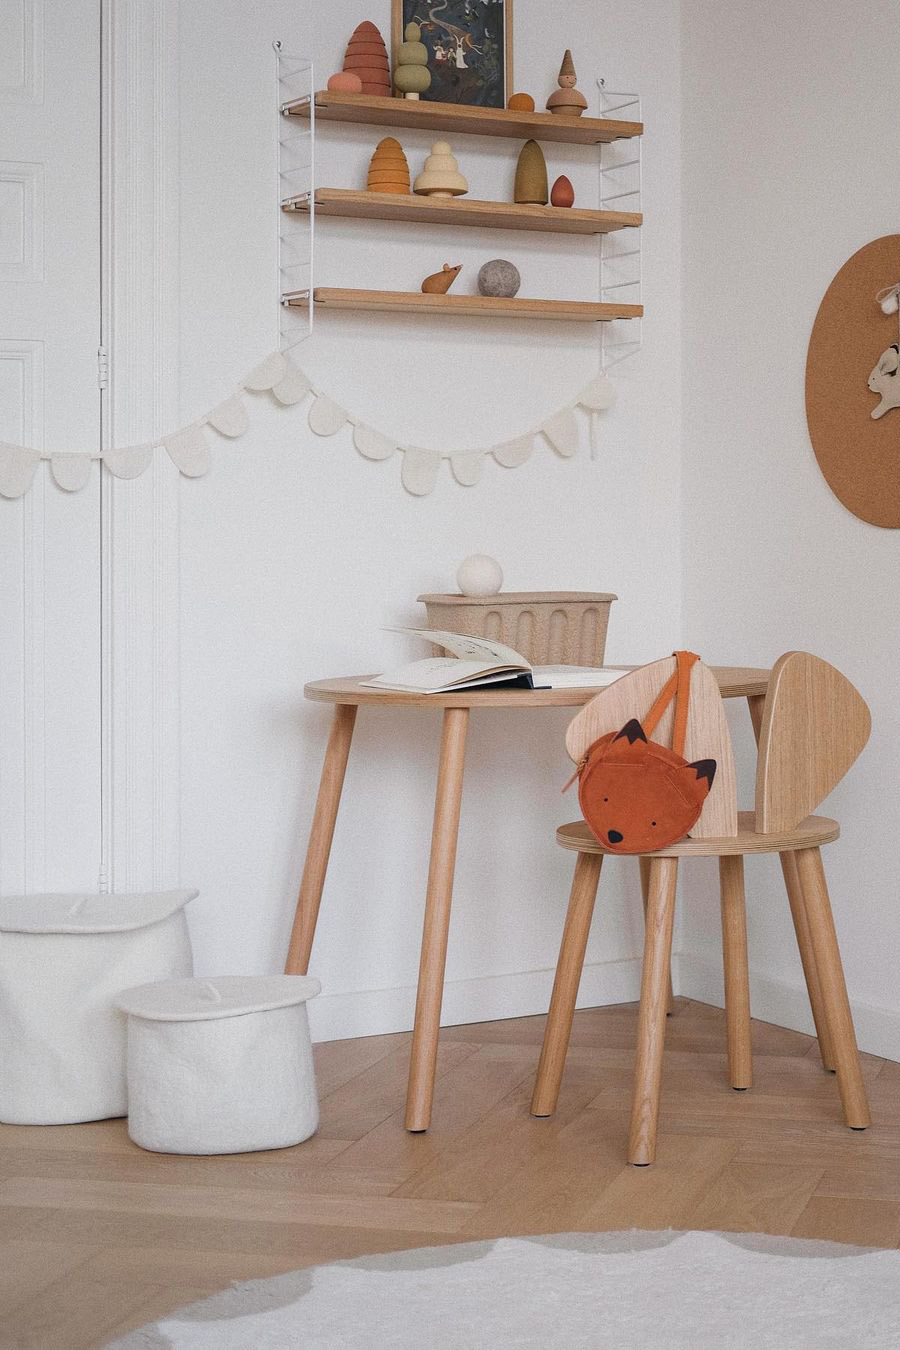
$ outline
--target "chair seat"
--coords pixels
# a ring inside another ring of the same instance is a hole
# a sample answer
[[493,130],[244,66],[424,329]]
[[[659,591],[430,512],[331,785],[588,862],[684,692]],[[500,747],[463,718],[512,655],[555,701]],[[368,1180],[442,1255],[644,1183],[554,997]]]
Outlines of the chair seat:
[[[821,816],[810,816],[791,830],[763,834],[756,830],[754,812],[738,812],[738,832],[736,836],[695,839],[688,837],[670,846],[642,856],[656,857],[723,856],[757,853],[777,853],[812,848],[831,842],[839,837],[840,829],[836,820]],[[561,826],[557,831],[557,841],[563,848],[581,853],[620,855],[603,846],[591,832],[584,820]]]

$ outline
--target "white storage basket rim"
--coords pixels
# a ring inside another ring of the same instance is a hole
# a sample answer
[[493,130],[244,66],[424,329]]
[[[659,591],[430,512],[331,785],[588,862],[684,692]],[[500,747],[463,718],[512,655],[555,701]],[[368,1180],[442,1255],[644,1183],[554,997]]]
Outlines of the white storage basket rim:
[[50,893],[8,897],[0,900],[0,932],[38,934],[79,934],[83,935],[134,931],[160,922],[180,909],[200,893],[195,889],[182,889],[164,892],[129,894]]
[[233,976],[179,979],[146,984],[122,991],[116,998],[116,1006],[129,1015],[152,1021],[205,1021],[258,1013],[300,1004],[320,993],[321,983],[313,977],[294,975],[275,975],[271,976]]

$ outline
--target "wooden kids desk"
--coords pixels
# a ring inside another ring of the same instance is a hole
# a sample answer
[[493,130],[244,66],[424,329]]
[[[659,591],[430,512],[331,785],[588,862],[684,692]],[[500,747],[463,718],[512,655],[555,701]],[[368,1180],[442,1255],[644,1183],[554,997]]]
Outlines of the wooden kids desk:
[[[290,942],[285,972],[303,974],[307,972],[355,721],[359,706],[428,707],[444,711],[436,793],[405,1122],[410,1131],[425,1131],[430,1123],[463,780],[465,748],[470,709],[477,708],[551,708],[583,706],[600,691],[596,688],[543,690],[477,689],[444,694],[424,695],[365,687],[362,676],[312,682],[305,687],[306,698],[335,704]],[[752,713],[759,715],[770,672],[764,668],[714,667],[723,698],[747,697]],[[622,667],[623,674],[634,667]]]

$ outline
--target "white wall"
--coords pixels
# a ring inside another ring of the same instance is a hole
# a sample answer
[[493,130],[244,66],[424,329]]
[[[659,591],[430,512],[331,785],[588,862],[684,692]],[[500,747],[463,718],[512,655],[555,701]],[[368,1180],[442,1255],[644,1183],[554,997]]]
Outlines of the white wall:
[[[862,760],[823,808],[841,819],[844,836],[825,855],[860,1041],[866,1049],[900,1057],[900,1008],[895,968],[900,934],[897,858],[900,803],[895,787],[900,741],[897,693],[900,628],[897,619],[897,533],[864,524],[837,502],[817,468],[805,426],[803,388],[806,346],[818,304],[834,273],[859,246],[896,229],[900,142],[888,130],[896,121],[897,6],[889,0],[831,0],[818,4],[683,0],[684,639],[711,660],[767,664],[789,648],[807,648],[833,662],[857,684],[871,705],[875,731]],[[809,1028],[798,960],[776,859],[748,863],[750,944],[757,1016]],[[719,996],[720,940],[710,875],[704,903],[690,904],[684,946],[695,955],[682,962],[682,988],[701,997]],[[744,713],[734,720],[748,803],[752,794],[752,736]]]
[[[444,473],[432,498],[412,499],[400,487],[398,462],[375,465],[356,456],[347,435],[320,441],[306,429],[304,413],[256,405],[252,435],[217,450],[211,476],[181,485],[181,596],[182,878],[202,889],[191,918],[200,970],[276,970],[283,959],[330,712],[301,698],[306,680],[381,667],[403,656],[405,645],[380,627],[422,618],[413,600],[420,591],[451,589],[457,560],[478,549],[500,558],[509,588],[585,588],[616,591],[607,656],[636,662],[672,648],[680,634],[679,38],[676,0],[630,1],[607,13],[599,31],[594,0],[571,4],[551,43],[544,4],[516,0],[516,83],[542,99],[551,91],[563,47],[573,48],[582,86],[596,108],[595,75],[645,96],[645,348],[620,370],[618,407],[605,419],[601,459],[563,462],[546,449],[515,472],[489,466],[480,485],[462,489]],[[181,5],[181,419],[212,406],[274,342],[272,38],[316,58],[320,84],[340,63],[345,42],[362,12],[347,0],[303,12],[280,0],[252,9],[236,0]],[[447,1021],[542,1011],[546,1005],[572,865],[553,842],[553,826],[576,808],[558,796],[568,768],[561,743],[567,714],[485,713],[473,717],[448,968]],[[364,711],[360,716],[312,965],[330,997],[319,1006],[319,1034],[352,1034],[410,1026],[424,893],[439,727],[437,714]],[[584,328],[330,315],[298,356],[334,398],[400,438],[440,446],[476,446],[521,432],[573,396],[596,367],[596,340]],[[466,264],[459,285],[471,290],[480,260],[512,255],[524,274],[523,294],[595,294],[597,253],[591,241],[399,228],[324,220],[319,225],[320,283],[412,286],[446,260]],[[640,935],[635,868],[610,868],[589,954],[588,1002],[635,996]],[[360,180],[378,132],[322,126],[318,180],[345,186]],[[455,148],[475,192],[497,196],[511,187],[516,145],[459,138]],[[560,146],[550,171],[569,171],[584,202],[596,191],[595,158]],[[381,0],[365,12],[388,34],[390,5]],[[422,134],[406,142],[414,169],[429,143]]]

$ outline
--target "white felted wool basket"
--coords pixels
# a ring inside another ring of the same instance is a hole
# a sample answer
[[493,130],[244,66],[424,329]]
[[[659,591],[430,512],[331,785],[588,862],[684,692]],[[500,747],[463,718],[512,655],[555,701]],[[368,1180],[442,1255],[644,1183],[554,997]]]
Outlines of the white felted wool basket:
[[118,1006],[128,1014],[128,1053],[129,1135],[135,1143],[151,1151],[201,1155],[256,1151],[291,1146],[308,1138],[318,1127],[318,1109],[306,1001],[320,992],[320,981],[306,976],[271,976],[176,980],[129,990],[118,997]]
[[183,907],[199,893],[195,890],[126,895],[47,894],[0,899],[0,1121],[17,1124],[61,1124],[124,1116],[127,1110],[125,1063],[126,1021],[113,1002],[117,994],[137,981],[191,975],[193,959]]

